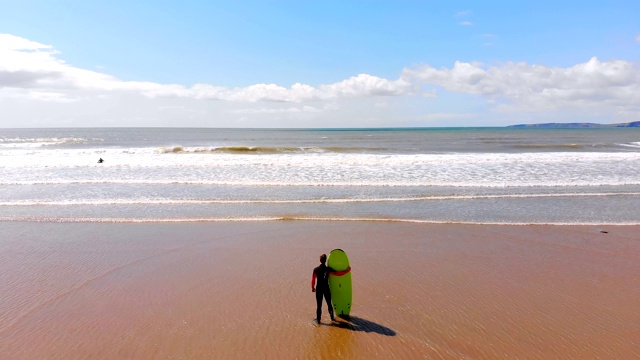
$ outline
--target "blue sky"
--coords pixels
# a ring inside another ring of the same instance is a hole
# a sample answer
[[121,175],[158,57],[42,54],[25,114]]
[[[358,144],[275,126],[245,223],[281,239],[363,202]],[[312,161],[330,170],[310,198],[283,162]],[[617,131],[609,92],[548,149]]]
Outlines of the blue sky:
[[247,127],[498,126],[524,122],[577,121],[610,123],[640,120],[640,3],[635,1],[586,2],[562,1],[515,2],[511,1],[455,2],[403,1],[165,1],[159,3],[132,1],[27,1],[0,1],[0,106],[4,109],[0,127],[33,126],[174,126]]

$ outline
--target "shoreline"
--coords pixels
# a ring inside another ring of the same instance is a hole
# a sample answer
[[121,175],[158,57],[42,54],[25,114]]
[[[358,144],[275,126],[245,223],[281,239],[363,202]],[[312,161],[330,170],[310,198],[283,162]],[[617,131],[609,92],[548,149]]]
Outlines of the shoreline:
[[[0,222],[0,291],[9,295],[0,305],[0,351],[15,359],[40,358],[244,358],[252,356],[286,358],[323,358],[340,356],[351,358],[427,357],[444,358],[596,358],[631,358],[640,356],[640,313],[637,309],[640,298],[640,225],[487,225],[369,221],[293,221],[154,223]],[[331,325],[324,306],[322,326],[314,326],[315,302],[309,283],[318,255],[342,247],[351,259],[354,288],[352,318]]]
[[607,226],[618,227],[640,226],[640,222],[559,222],[518,222],[464,221],[450,221],[394,218],[333,218],[289,216],[246,217],[229,218],[221,217],[186,218],[161,219],[145,218],[57,218],[45,217],[27,218],[0,217],[0,223],[21,223],[90,224],[168,224],[239,223],[287,222],[337,222],[352,223],[356,222],[371,223],[396,223],[434,225],[467,226],[544,226],[557,227],[572,226],[583,227],[596,226],[603,227]]

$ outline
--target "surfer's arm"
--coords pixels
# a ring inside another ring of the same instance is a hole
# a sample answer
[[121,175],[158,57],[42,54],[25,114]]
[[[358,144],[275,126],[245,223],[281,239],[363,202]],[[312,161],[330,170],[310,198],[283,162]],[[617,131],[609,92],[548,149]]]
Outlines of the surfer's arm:
[[317,276],[315,271],[314,270],[312,277],[311,286],[312,288],[312,292],[315,292],[315,284],[316,278]]
[[331,275],[340,276],[344,275],[350,272],[351,268],[352,267],[348,267],[346,270],[342,271],[334,271],[330,273]]

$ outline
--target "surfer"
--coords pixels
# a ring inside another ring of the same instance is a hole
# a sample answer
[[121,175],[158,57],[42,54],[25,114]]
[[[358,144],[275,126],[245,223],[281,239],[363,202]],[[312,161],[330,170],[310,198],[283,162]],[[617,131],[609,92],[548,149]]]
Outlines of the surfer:
[[104,161],[101,157],[98,161],[98,163],[103,163]]
[[321,312],[323,296],[327,304],[331,320],[335,321],[331,298],[331,294],[328,281],[330,275],[344,275],[350,271],[350,267],[344,271],[338,272],[326,265],[327,255],[323,253],[320,257],[320,265],[313,270],[312,281],[311,283],[312,287],[312,292],[316,293],[317,310],[316,311],[316,319],[317,323],[320,323],[322,310]]

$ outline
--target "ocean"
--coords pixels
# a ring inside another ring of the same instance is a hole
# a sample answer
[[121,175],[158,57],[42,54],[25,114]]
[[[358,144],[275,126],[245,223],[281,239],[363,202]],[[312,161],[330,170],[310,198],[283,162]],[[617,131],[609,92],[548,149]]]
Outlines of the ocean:
[[402,221],[436,223],[509,224],[640,224],[640,129],[541,129],[485,128],[353,129],[235,129],[186,128],[62,128],[58,129],[0,129],[0,221],[75,222],[166,222],[284,220]]

